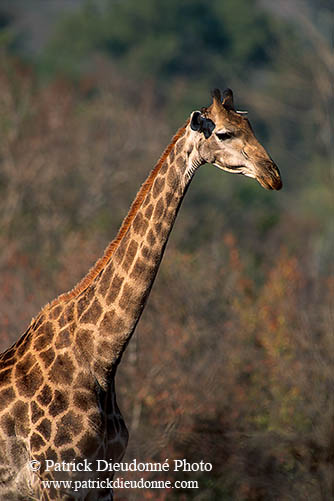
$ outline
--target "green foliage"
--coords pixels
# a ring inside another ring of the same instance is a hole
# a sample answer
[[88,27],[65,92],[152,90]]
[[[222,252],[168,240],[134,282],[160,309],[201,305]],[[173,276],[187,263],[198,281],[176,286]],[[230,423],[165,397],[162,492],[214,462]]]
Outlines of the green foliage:
[[98,6],[88,1],[82,9],[63,20],[58,26],[46,52],[44,63],[49,70],[53,64],[57,69],[76,71],[85,67],[87,54],[101,50],[116,60],[131,73],[157,79],[161,82],[168,78],[182,77],[188,80],[194,79],[203,81],[219,79],[229,79],[253,65],[261,66],[268,62],[268,50],[275,42],[275,35],[268,15],[256,8],[254,0],[214,0],[209,3],[203,0],[170,1],[156,0],[145,0],[141,2],[134,0],[124,0],[120,2],[106,1]]

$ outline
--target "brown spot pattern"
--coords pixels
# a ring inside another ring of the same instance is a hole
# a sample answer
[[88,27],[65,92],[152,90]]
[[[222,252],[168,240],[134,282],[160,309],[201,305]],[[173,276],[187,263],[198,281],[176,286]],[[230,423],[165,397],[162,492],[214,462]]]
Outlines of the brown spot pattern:
[[102,312],[102,308],[97,298],[95,298],[93,302],[89,308],[83,315],[81,319],[82,323],[88,323],[95,324],[100,317]]
[[44,439],[48,441],[50,439],[51,433],[51,424],[49,420],[45,418],[41,421],[41,422],[37,427],[37,429],[39,432],[44,438]]
[[54,348],[49,348],[49,349],[45,351],[40,353],[40,357],[42,360],[44,364],[45,368],[51,367],[50,366],[55,358],[55,353],[53,349]]
[[155,181],[153,187],[153,197],[155,198],[159,197],[158,196],[162,191],[164,187],[165,183],[165,179],[159,176]]
[[73,374],[75,367],[70,356],[66,353],[62,354],[58,354],[50,371],[49,376],[53,383],[65,385],[71,385],[73,378]]
[[46,406],[49,404],[52,398],[52,392],[49,386],[47,385],[45,385],[42,389],[42,390],[38,396],[37,399],[40,404],[45,407]]
[[114,268],[111,262],[108,265],[101,275],[99,288],[98,290],[100,294],[104,297],[108,289],[109,289],[110,283],[114,269]]
[[162,199],[163,198],[160,198],[157,203],[154,212],[154,218],[157,219],[161,219],[162,216],[164,212],[164,205]]
[[36,423],[44,414],[44,412],[42,408],[34,401],[32,401],[30,405],[32,423]]
[[124,278],[119,276],[120,275],[116,275],[113,280],[111,284],[110,290],[106,298],[106,302],[108,306],[109,305],[114,302],[117,297],[119,294]]
[[138,245],[136,241],[132,240],[130,242],[124,257],[122,264],[123,269],[126,271],[129,269],[135,257],[138,247]]
[[48,408],[49,412],[52,417],[54,417],[66,411],[69,405],[68,400],[64,392],[59,392],[61,391],[57,390],[56,389],[54,398],[50,404]]
[[39,367],[35,366],[30,372],[17,380],[16,383],[19,394],[28,398],[32,397],[43,382],[43,377],[41,371]]

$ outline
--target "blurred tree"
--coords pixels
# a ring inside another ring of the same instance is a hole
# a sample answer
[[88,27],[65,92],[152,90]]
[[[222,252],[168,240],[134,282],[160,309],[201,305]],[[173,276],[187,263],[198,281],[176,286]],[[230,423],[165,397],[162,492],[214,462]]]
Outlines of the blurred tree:
[[12,16],[4,9],[0,7],[0,49],[6,48],[7,49],[12,49],[16,46],[17,38],[15,32],[12,28]]
[[160,82],[172,77],[184,77],[188,79],[212,80],[223,77],[228,79],[252,66],[262,66],[268,62],[268,49],[275,44],[276,38],[269,15],[256,7],[256,0],[227,0],[223,2],[216,0],[208,3],[203,0],[168,1],[145,0],[141,2],[134,0],[126,0],[119,2],[105,0],[99,3],[91,1],[86,2],[82,9],[63,19],[59,24],[45,52],[43,63],[45,71],[59,69],[72,73],[84,68],[87,54],[97,51],[101,51],[111,56],[130,72],[139,76],[144,75],[157,78]]

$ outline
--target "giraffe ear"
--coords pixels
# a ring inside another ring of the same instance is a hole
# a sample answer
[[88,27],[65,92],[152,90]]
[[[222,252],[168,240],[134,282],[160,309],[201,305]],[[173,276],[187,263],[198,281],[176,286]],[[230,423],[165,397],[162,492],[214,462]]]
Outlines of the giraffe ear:
[[234,106],[233,93],[231,89],[228,88],[224,90],[223,95],[223,99],[222,103],[225,109],[235,111]]
[[194,111],[191,116],[190,122],[190,126],[192,130],[199,132],[203,132],[204,135],[206,139],[208,139],[212,133],[215,127],[215,125],[213,121],[209,119],[202,115],[203,114],[199,111]]

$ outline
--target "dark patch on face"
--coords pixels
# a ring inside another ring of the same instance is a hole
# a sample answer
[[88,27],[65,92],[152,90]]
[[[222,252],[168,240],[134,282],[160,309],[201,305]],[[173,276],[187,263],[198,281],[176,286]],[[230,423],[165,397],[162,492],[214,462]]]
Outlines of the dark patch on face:
[[44,412],[42,408],[34,401],[32,401],[30,405],[31,413],[31,417],[32,423],[36,423],[40,418],[44,416]]
[[79,414],[75,414],[73,411],[69,411],[68,413],[61,418],[59,427],[63,427],[66,428],[69,432],[74,434],[75,435],[79,434],[82,430],[83,428],[81,416]]
[[25,375],[17,380],[17,387],[19,394],[28,397],[32,397],[41,385],[43,381],[42,373],[39,367],[35,366],[30,372],[30,373]]
[[64,392],[60,392],[59,390],[55,390],[55,395],[53,400],[50,404],[48,409],[51,416],[54,417],[66,411],[68,407],[69,403],[68,404],[68,399]]
[[165,179],[161,177],[157,177],[154,183],[153,188],[153,197],[156,199],[163,189],[165,184]]
[[86,432],[82,438],[78,443],[77,445],[81,453],[84,457],[89,457],[93,455],[96,450],[98,446],[96,439],[93,435],[88,432]]
[[76,458],[76,454],[73,448],[69,448],[64,450],[63,450],[60,455],[61,456],[61,460],[67,463],[69,463],[75,460]]
[[114,269],[112,263],[109,263],[108,265],[102,273],[99,288],[99,293],[104,297],[108,289],[109,289],[110,283]]
[[45,443],[41,436],[35,433],[34,433],[31,438],[30,440],[30,444],[32,451],[37,451],[45,445]]
[[8,407],[10,403],[15,397],[15,393],[13,389],[12,388],[8,388],[0,392],[0,410],[1,410]]
[[210,119],[209,119],[200,112],[198,111],[197,111],[193,113],[190,124],[191,129],[198,132],[202,132],[207,140],[210,137],[212,133],[215,128],[215,123]]
[[52,392],[49,386],[48,385],[44,385],[44,386],[37,398],[38,402],[43,406],[47,406],[50,402],[52,398]]
[[39,432],[44,438],[44,439],[48,441],[50,439],[51,433],[51,423],[48,419],[44,418],[38,426],[37,429]]
[[120,275],[116,275],[112,281],[111,285],[110,290],[106,298],[106,302],[108,306],[109,305],[113,302],[114,302],[118,295],[120,291],[124,278],[119,276]]
[[1,427],[3,432],[8,436],[14,436],[15,434],[15,420],[9,415],[11,414],[5,414],[1,419]]
[[45,368],[48,368],[52,363],[55,357],[55,353],[53,349],[54,348],[49,348],[49,349],[45,351],[40,353],[40,357],[44,364]]
[[75,368],[72,360],[67,353],[62,354],[58,354],[52,367],[49,373],[49,376],[52,381],[53,382],[58,384],[67,385],[71,384],[73,379],[73,373]]
[[57,448],[62,446],[66,444],[70,444],[72,441],[72,436],[69,430],[62,427],[58,429],[54,440],[54,444]]
[[94,296],[95,292],[95,287],[91,286],[89,288],[82,293],[82,297],[78,300],[77,305],[77,312],[78,318],[79,318],[91,302]]
[[92,304],[89,308],[84,314],[80,320],[84,323],[90,323],[95,324],[100,317],[102,312],[102,308],[98,300],[96,299],[95,299]]
[[162,199],[163,198],[160,198],[157,203],[154,210],[154,218],[156,219],[160,219],[162,216],[164,212],[164,205]]
[[138,246],[137,242],[133,240],[132,240],[129,245],[122,263],[122,266],[125,271],[127,271],[131,265],[134,259],[137,252]]

